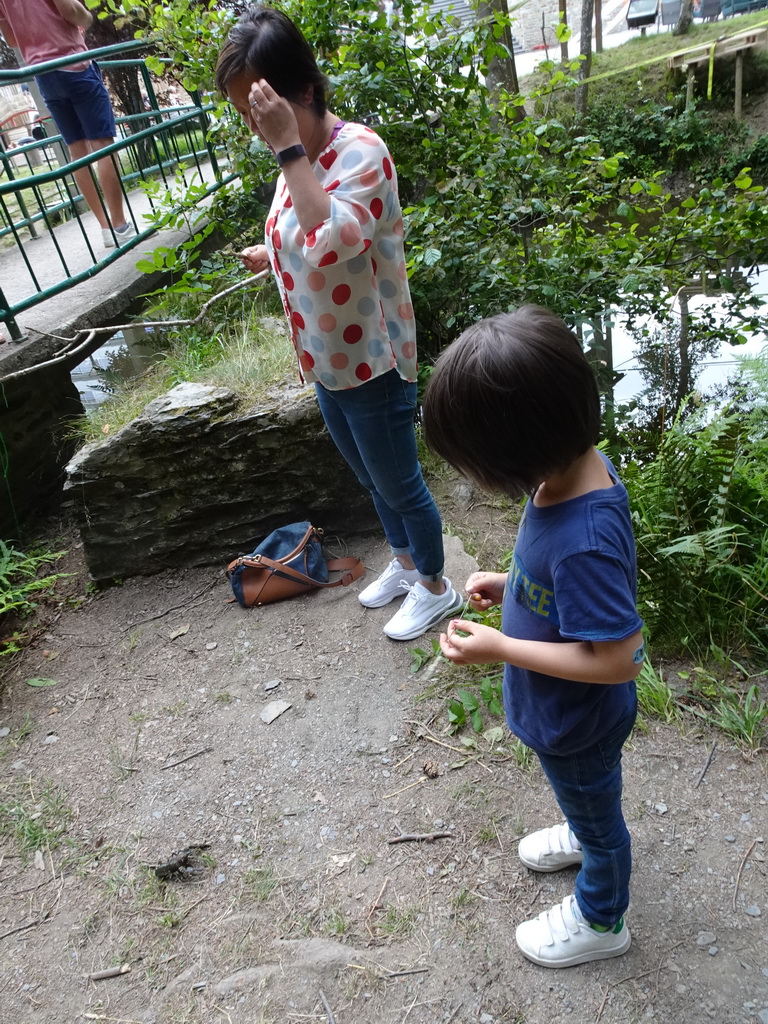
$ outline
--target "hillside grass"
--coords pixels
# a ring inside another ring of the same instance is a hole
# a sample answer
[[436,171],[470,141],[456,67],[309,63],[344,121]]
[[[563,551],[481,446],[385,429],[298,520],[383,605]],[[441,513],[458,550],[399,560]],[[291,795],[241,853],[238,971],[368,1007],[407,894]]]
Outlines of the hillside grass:
[[[695,23],[685,36],[675,36],[669,31],[650,32],[644,36],[638,35],[625,43],[593,55],[590,79],[590,101],[608,99],[616,105],[635,106],[638,101],[638,91],[644,98],[664,102],[685,86],[683,73],[672,74],[666,63],[670,55],[712,42],[717,39],[740,34],[754,27],[768,27],[768,9],[712,23]],[[744,73],[744,95],[768,91],[768,49],[762,48],[748,53]],[[732,78],[733,57],[716,58],[715,67],[716,79]],[[521,89],[524,93],[545,83],[545,77],[541,72],[536,72],[522,80]],[[571,103],[573,95],[560,93]],[[572,57],[576,56],[572,44],[569,51]],[[706,77],[706,64],[699,74]]]

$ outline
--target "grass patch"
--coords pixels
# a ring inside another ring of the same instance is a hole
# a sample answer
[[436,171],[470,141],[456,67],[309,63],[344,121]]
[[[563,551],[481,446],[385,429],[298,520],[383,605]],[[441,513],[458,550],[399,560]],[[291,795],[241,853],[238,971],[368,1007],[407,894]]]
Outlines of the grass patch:
[[0,805],[0,836],[8,836],[14,841],[21,856],[26,860],[37,851],[51,851],[57,848],[66,833],[73,813],[67,803],[66,795],[52,784],[46,782],[38,792],[36,783],[31,778],[24,786],[18,785],[16,795]]
[[248,869],[243,876],[242,893],[244,901],[251,903],[262,904],[267,902],[278,888],[280,883],[278,875],[272,865],[264,864]]
[[[103,386],[111,392],[110,398],[91,413],[76,422],[75,432],[85,442],[95,441],[115,432],[141,414],[147,404],[183,381],[229,388],[246,401],[262,400],[269,388],[280,382],[295,369],[295,356],[282,321],[270,315],[271,297],[248,291],[240,296],[234,309],[231,302],[223,317],[217,310],[217,322],[170,331],[162,336],[156,350],[157,361],[140,377],[130,381],[110,381]],[[174,314],[164,311],[156,319],[194,318],[201,303],[198,296],[194,304],[185,304],[188,311]]]
[[[667,99],[672,82],[666,60],[671,54],[711,43],[723,36],[730,36],[744,32],[755,26],[766,22],[766,11],[760,11],[724,22],[706,23],[694,23],[688,33],[680,38],[669,31],[634,37],[620,46],[608,48],[599,54],[593,54],[591,72],[592,79],[605,74],[611,76],[590,82],[590,103],[599,97],[610,98],[615,105],[636,105],[639,98]],[[542,72],[538,71],[522,80],[521,87],[524,93],[534,87],[541,87],[546,80]],[[764,58],[753,54],[744,63],[754,60],[758,63]],[[725,59],[717,58],[714,71],[722,67]],[[559,58],[559,50],[554,48],[551,55]]]

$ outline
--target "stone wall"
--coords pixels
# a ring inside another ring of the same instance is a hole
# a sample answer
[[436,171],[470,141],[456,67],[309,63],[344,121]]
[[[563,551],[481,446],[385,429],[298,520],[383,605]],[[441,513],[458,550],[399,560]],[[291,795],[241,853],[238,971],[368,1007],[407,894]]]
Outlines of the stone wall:
[[[521,42],[526,51],[543,46],[545,40],[548,47],[558,52],[549,54],[552,59],[559,60],[559,50],[555,30],[559,20],[559,9],[558,0],[539,0],[535,3],[527,3],[514,11],[513,33]],[[571,5],[568,12],[570,27],[578,32],[578,20],[580,16],[580,6]],[[542,35],[542,21],[545,29]]]
[[29,375],[9,380],[0,385],[0,537],[7,541],[18,541],[23,537],[29,524],[59,504],[64,474],[63,468],[76,445],[70,434],[70,423],[83,412],[77,390],[70,378],[68,370],[56,365]]
[[266,401],[257,407],[246,406],[228,389],[185,383],[150,403],[139,417],[112,436],[83,448],[69,463],[65,496],[72,500],[90,572],[97,581],[150,573],[167,568],[217,564],[223,567],[232,559],[249,551],[276,526],[307,519],[330,534],[342,536],[371,529],[377,522],[371,501],[337,451],[324,426],[312,389],[287,383],[273,389]]

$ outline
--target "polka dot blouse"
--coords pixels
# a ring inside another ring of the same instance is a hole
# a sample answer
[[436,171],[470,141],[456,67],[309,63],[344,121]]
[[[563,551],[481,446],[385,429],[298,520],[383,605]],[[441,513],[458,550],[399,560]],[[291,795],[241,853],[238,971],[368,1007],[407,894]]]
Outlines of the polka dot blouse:
[[385,145],[376,133],[361,124],[346,123],[313,164],[314,173],[331,199],[330,217],[305,236],[300,228],[284,178],[280,175],[265,229],[266,245],[289,323],[303,381],[320,383],[332,391],[353,387],[396,368],[404,380],[416,380],[416,332],[404,258],[403,223],[394,165]]

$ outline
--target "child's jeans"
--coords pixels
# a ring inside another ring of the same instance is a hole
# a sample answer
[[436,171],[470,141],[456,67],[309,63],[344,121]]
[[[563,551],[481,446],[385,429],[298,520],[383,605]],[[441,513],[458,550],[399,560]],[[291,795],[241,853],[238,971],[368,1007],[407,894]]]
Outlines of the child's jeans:
[[583,863],[576,880],[575,895],[586,922],[611,927],[623,916],[629,904],[629,882],[631,870],[631,843],[621,809],[622,786],[621,749],[634,724],[637,710],[636,704],[599,742],[577,753],[563,756],[537,753],[563,813],[583,850]]

